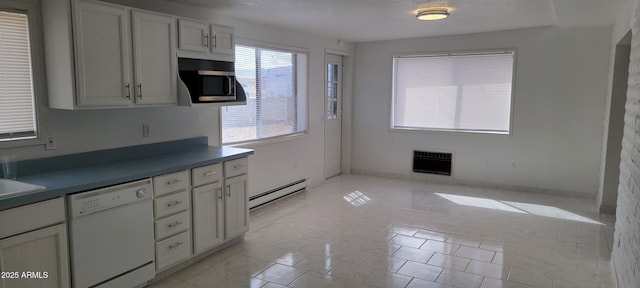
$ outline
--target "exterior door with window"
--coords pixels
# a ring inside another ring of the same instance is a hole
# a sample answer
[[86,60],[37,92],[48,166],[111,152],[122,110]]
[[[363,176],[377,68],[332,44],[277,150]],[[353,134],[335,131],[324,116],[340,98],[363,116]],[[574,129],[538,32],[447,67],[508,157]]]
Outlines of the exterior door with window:
[[341,143],[342,109],[341,105],[342,89],[342,56],[330,54],[325,54],[325,132],[325,178],[329,178],[340,174],[341,170]]

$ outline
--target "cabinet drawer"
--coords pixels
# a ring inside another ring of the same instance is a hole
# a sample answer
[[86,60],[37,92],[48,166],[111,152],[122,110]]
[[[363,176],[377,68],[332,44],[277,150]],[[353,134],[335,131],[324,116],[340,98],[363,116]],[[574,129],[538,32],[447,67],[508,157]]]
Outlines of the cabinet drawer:
[[187,211],[159,220],[155,221],[155,239],[157,240],[165,238],[172,235],[189,229],[190,225],[190,215],[188,211]]
[[167,267],[186,259],[190,256],[191,252],[191,242],[189,230],[177,235],[156,243],[156,264],[157,270],[161,270]]
[[154,199],[154,210],[155,218],[158,219],[171,214],[177,213],[183,211],[188,210],[190,200],[188,191],[185,191],[173,194]]
[[49,200],[40,202],[6,210],[0,211],[0,239],[59,223],[65,222],[65,211],[63,198],[56,198]]
[[158,196],[172,192],[188,189],[189,184],[188,181],[189,176],[188,174],[188,170],[178,172],[155,177],[153,178],[154,190],[154,195]]
[[238,159],[224,162],[224,170],[225,178],[228,178],[244,174],[246,174],[248,170],[248,157]]
[[222,180],[222,168],[220,163],[205,166],[192,169],[192,186],[198,186]]

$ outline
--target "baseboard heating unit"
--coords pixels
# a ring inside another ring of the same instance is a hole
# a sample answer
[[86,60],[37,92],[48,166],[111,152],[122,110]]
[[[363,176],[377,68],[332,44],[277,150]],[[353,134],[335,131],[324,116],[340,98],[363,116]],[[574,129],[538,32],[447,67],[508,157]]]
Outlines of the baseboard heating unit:
[[307,179],[300,179],[291,182],[287,184],[281,186],[259,194],[249,197],[249,205],[250,209],[256,208],[262,205],[269,203],[298,192],[305,190],[308,182]]

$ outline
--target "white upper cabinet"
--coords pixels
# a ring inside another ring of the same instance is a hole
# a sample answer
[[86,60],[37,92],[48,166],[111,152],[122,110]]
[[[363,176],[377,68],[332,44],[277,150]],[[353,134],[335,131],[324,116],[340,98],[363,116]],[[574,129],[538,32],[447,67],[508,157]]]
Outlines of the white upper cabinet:
[[175,48],[176,44],[175,19],[170,16],[150,13],[134,10],[132,13],[132,27],[133,37],[135,92],[135,103],[140,105],[149,104],[173,104],[177,103],[177,80],[175,71],[177,71],[177,60]]
[[180,18],[178,21],[178,46],[179,50],[178,54],[180,57],[191,58],[206,59],[224,61],[235,61],[235,47],[234,30],[232,27],[217,25],[195,20]]
[[222,54],[235,56],[235,52],[234,29],[230,27],[217,25],[211,25],[211,49],[212,53]]
[[138,10],[118,5],[88,0],[48,0],[41,3],[44,35],[47,81],[50,107],[61,109],[108,108],[131,107],[146,105],[169,105],[177,103],[177,80],[176,35],[175,19],[173,16]]
[[178,19],[179,32],[179,49],[184,51],[188,51],[202,53],[209,53],[208,41],[209,41],[210,28],[208,23],[193,20],[183,19]]
[[131,96],[131,51],[129,43],[129,35],[127,11],[124,7],[100,4],[92,2],[78,2],[74,3],[74,25],[77,92],[77,105],[84,107],[107,106],[124,106],[129,105]]

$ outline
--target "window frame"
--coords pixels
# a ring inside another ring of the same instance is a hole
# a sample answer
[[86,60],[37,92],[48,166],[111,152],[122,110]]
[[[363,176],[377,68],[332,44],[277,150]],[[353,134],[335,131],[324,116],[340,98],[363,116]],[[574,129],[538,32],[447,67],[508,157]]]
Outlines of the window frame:
[[[465,134],[488,135],[494,135],[513,136],[513,128],[516,84],[517,56],[517,48],[496,48],[494,49],[472,50],[437,52],[407,53],[400,53],[392,54],[392,79],[389,104],[389,132],[429,134],[442,134],[461,135]],[[511,88],[509,116],[509,128],[508,132],[504,132],[492,130],[453,129],[428,128],[410,127],[395,127],[394,124],[395,103],[397,58],[425,57],[452,56],[479,55],[502,54],[510,53],[513,55]]]
[[13,148],[41,145],[45,144],[42,131],[42,104],[46,95],[46,90],[45,81],[42,34],[41,25],[40,4],[40,0],[0,0],[0,10],[8,12],[26,13],[28,19],[31,62],[32,83],[34,106],[34,110],[35,138],[17,138],[0,141],[0,149]]
[[304,118],[305,122],[304,129],[298,132],[275,136],[228,143],[223,142],[223,118],[222,113],[225,106],[220,106],[218,110],[219,118],[219,144],[232,147],[252,147],[278,143],[306,138],[309,134],[309,116],[310,112],[309,89],[309,79],[310,61],[309,49],[268,43],[237,37],[235,42],[234,51],[236,45],[252,47],[252,48],[267,49],[282,52],[305,54],[306,56],[306,66],[304,70],[298,70],[303,71],[306,75],[302,76],[305,82],[304,92],[305,101],[304,105],[305,113]]

